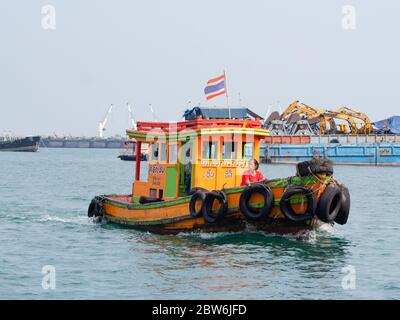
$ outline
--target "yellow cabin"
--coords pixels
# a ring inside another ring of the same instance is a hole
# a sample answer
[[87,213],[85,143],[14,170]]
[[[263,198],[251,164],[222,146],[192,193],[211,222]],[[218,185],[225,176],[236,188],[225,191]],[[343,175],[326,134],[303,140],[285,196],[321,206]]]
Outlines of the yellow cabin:
[[[136,162],[136,174],[133,186],[133,202],[139,201],[139,197],[146,197],[167,200],[187,195],[187,190],[196,187],[212,190],[240,186],[243,172],[247,168],[249,159],[259,158],[260,143],[268,134],[267,130],[261,128],[261,122],[259,117],[247,109],[231,109],[231,112],[247,111],[251,113],[247,119],[204,119],[201,115],[192,120],[174,123],[152,122],[139,122],[135,131],[127,130],[128,137],[136,140],[136,153],[140,153],[142,143],[149,143],[148,172],[146,181],[141,180],[140,162]],[[220,112],[222,109],[212,109]],[[187,177],[190,172],[190,182]],[[205,112],[203,108],[198,110]]]

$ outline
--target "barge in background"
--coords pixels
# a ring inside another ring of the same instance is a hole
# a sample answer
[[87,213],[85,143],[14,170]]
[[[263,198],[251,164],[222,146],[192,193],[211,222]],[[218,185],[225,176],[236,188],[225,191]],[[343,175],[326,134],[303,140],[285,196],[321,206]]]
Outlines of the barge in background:
[[[286,136],[281,138],[287,143],[277,144],[263,144],[260,151],[264,162],[282,164],[293,164],[302,161],[310,160],[316,150],[322,157],[327,157],[337,164],[362,165],[385,166],[400,166],[400,134],[388,134],[386,135],[337,135],[315,136],[301,136],[301,143],[290,139],[299,139],[299,136]],[[287,139],[290,141],[288,145]]]
[[1,137],[0,140],[0,151],[8,151],[31,152],[35,152],[39,149],[40,136],[30,136],[28,137],[19,138],[13,137],[7,137],[5,138]]
[[90,148],[113,149],[120,149],[124,148],[125,138],[105,138],[83,137],[50,137],[43,137],[41,140],[43,147],[50,148]]

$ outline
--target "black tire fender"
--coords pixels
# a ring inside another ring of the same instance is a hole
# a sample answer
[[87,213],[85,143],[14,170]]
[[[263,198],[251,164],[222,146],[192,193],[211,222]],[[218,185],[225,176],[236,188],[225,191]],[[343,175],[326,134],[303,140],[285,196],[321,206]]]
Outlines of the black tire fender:
[[[202,211],[203,215],[204,218],[207,223],[215,223],[220,221],[225,217],[228,207],[227,199],[225,193],[221,191],[212,191],[207,194],[205,198],[203,207]],[[216,214],[217,215],[212,215],[212,207],[215,200],[217,200],[221,205]]]
[[90,204],[88,208],[88,217],[90,217],[90,218],[94,216],[95,216],[95,212],[97,209],[97,202],[95,198],[93,199],[92,199]]
[[333,184],[329,184],[324,191],[321,196],[319,200],[316,212],[317,217],[322,221],[328,223],[333,222],[337,216],[342,205],[342,193],[340,189],[337,185]]
[[[285,216],[287,218],[292,221],[297,222],[305,221],[310,219],[314,217],[317,204],[316,197],[314,191],[306,187],[302,186],[294,186],[292,185],[287,188],[281,198],[280,203],[280,209]],[[301,214],[296,214],[292,207],[290,202],[290,198],[296,194],[302,194],[306,196],[307,202],[307,209],[305,213],[300,215]]]
[[[201,217],[203,213],[203,208],[205,200],[207,193],[203,191],[196,191],[192,196],[190,200],[189,206],[189,210],[192,217]],[[200,210],[196,211],[196,204],[199,199],[201,200],[201,205]]]
[[[274,196],[272,190],[268,187],[262,184],[256,184],[245,188],[240,197],[239,206],[240,210],[248,220],[253,221],[257,221],[264,220],[268,217],[272,210],[274,206]],[[250,198],[255,192],[262,195],[264,199],[264,207],[259,211],[254,210],[249,203]]]
[[350,211],[350,206],[351,202],[349,189],[344,185],[340,185],[341,193],[341,207],[335,219],[334,220],[337,224],[343,225],[347,223]]
[[102,217],[104,214],[104,210],[103,206],[104,196],[97,196],[93,198],[89,206],[88,211],[88,217]]

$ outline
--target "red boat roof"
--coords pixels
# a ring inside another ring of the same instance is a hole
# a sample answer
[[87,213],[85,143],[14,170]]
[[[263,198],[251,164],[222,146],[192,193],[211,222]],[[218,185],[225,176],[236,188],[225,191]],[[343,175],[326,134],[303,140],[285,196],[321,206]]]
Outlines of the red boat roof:
[[257,120],[231,119],[204,119],[201,117],[199,117],[195,120],[176,122],[137,122],[137,131],[146,131],[156,129],[160,129],[165,132],[169,132],[170,130],[179,131],[186,129],[200,129],[204,128],[217,127],[234,127],[257,128],[261,128],[261,121],[256,119]]

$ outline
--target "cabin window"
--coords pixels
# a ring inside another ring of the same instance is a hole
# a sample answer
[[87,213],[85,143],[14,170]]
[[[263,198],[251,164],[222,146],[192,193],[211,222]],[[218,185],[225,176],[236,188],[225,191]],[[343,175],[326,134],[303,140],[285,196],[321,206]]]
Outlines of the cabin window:
[[152,151],[151,160],[157,161],[158,160],[159,148],[159,144],[157,143],[153,143],[151,149]]
[[226,142],[224,141],[222,145],[222,159],[236,159],[237,153],[237,142],[229,142],[231,141]]
[[205,159],[217,159],[217,157],[218,143],[215,141],[204,141],[203,143],[202,154],[202,158]]
[[166,161],[166,143],[161,143],[161,148],[160,161]]
[[254,146],[253,142],[243,142],[242,147],[242,158],[245,159],[252,159],[253,157],[253,152]]
[[176,164],[177,160],[178,148],[177,144],[170,144],[169,147],[168,158],[168,162],[171,164]]

